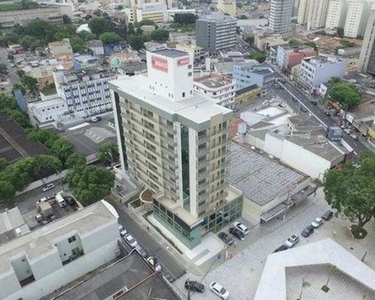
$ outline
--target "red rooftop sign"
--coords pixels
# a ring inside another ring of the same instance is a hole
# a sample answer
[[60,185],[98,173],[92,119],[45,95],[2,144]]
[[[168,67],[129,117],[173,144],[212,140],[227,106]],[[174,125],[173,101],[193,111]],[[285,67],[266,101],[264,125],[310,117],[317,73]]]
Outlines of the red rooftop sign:
[[178,66],[186,65],[189,64],[189,57],[185,57],[187,58],[182,58],[177,61]]
[[154,56],[151,57],[152,67],[155,69],[168,73],[168,61],[166,59]]

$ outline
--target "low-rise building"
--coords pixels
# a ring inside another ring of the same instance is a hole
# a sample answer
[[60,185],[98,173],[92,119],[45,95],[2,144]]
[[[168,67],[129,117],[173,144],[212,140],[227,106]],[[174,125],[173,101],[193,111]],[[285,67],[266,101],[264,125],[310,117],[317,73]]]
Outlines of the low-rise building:
[[195,40],[195,34],[192,32],[180,32],[176,31],[178,32],[170,32],[169,35],[169,40],[172,42],[179,44],[188,44],[192,43],[193,40]]
[[187,52],[192,54],[195,60],[203,59],[205,55],[205,52],[203,48],[193,44],[177,44],[176,47],[177,50],[179,50]]
[[63,218],[55,221],[26,235],[14,239],[3,245],[0,249],[0,298],[5,300],[18,299],[40,299],[50,293],[105,264],[119,256],[118,241],[120,237],[118,230],[118,216],[116,210],[107,202],[102,200]]
[[140,59],[135,52],[117,52],[119,53],[112,54],[109,58],[109,63],[111,67],[112,68],[117,69],[121,67],[124,64],[131,62],[138,62],[141,60]]
[[261,96],[261,88],[257,85],[255,84],[236,91],[235,94],[235,101],[234,105],[237,109],[239,107],[248,105]]
[[56,6],[51,6],[47,7],[42,7],[35,9],[16,10],[10,11],[0,11],[0,28],[10,28],[16,25],[16,24],[25,25],[29,22],[36,19],[40,19],[46,22],[54,24],[61,24],[63,20],[63,14],[60,7]]
[[53,57],[57,59],[59,65],[60,64],[64,69],[68,70],[72,68],[73,68],[73,53],[71,45],[69,39],[62,39],[64,40],[60,41],[49,43],[49,48],[51,53]]
[[233,72],[233,76],[236,81],[236,91],[250,86],[255,84],[262,88],[264,94],[268,93],[273,84],[275,80],[275,76],[276,74],[272,68],[267,65],[261,65],[252,62],[248,63],[241,63],[234,66]]
[[325,83],[329,81],[332,77],[337,77],[342,78],[345,74],[346,68],[346,64],[345,60],[338,58],[334,57],[316,56],[317,57],[306,58],[302,59],[300,73],[297,82],[303,89],[310,93],[317,93],[321,83]]
[[236,0],[218,0],[218,2],[217,6],[219,11],[226,15],[229,15],[233,17],[237,17],[236,16],[237,9]]
[[66,70],[56,69],[54,72],[54,80],[58,97],[64,100],[68,108],[68,111],[84,117],[106,112],[112,110],[108,84],[110,80],[116,79],[116,76],[110,71],[98,68],[90,68],[92,69],[80,70]]
[[217,103],[225,107],[232,108],[234,107],[235,89],[235,81],[230,77],[215,73],[209,74],[211,75],[194,78],[193,89],[198,92],[206,95],[218,101]]
[[298,49],[293,48],[289,46],[284,45],[282,46],[278,46],[277,49],[277,55],[276,62],[279,67],[280,68],[285,69],[289,69],[294,66],[301,63],[302,59],[306,57],[309,57],[316,56],[317,52],[312,49],[308,47],[306,47]]
[[46,60],[39,62],[38,63],[25,66],[23,69],[26,75],[36,79],[38,85],[44,85],[48,83],[53,83],[53,71],[57,64],[57,60],[55,59],[51,59],[53,60]]
[[30,119],[31,123],[40,128],[57,128],[59,122],[73,117],[70,115],[68,107],[66,103],[63,99],[57,97],[56,94],[55,98],[45,101],[39,101],[28,103],[28,112]]
[[135,5],[125,9],[125,12],[128,18],[129,22],[133,23],[143,21],[141,20],[148,19],[153,21],[156,23],[162,23],[167,22],[168,18],[167,7],[164,3],[145,3],[141,4]]
[[30,232],[30,228],[25,222],[17,206],[13,208],[5,210],[6,211],[0,214],[0,246],[16,238],[26,234]]
[[92,68],[96,67],[98,60],[95,56],[89,55],[75,55],[73,61],[75,70],[79,70],[83,69]]
[[100,56],[104,55],[104,51],[103,44],[101,40],[92,40],[87,42],[86,41],[86,46],[89,51],[92,55],[99,56]]

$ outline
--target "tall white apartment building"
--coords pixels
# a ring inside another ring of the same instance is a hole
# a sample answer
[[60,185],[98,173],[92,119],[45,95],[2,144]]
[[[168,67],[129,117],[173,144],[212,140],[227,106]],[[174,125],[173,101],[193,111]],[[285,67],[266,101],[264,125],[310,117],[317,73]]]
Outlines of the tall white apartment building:
[[356,1],[349,1],[344,29],[344,36],[349,37],[356,38],[358,35],[363,37],[372,3],[358,0]]
[[346,17],[348,5],[347,6],[348,2],[343,0],[331,0],[329,3],[326,20],[325,27],[325,31],[330,34],[333,34],[337,32],[337,28],[339,27],[344,28]]
[[69,70],[69,71],[57,69],[53,72],[54,80],[58,97],[59,97],[65,101],[68,111],[84,117],[106,112],[112,110],[112,104],[108,84],[110,80],[116,79],[116,76],[110,71],[95,69],[73,70]]
[[86,274],[111,261],[119,255],[118,241],[120,237],[118,230],[118,216],[116,210],[107,202],[103,200],[29,233],[7,242],[0,247],[0,300],[14,300],[18,299],[29,300],[41,299],[54,291]]
[[200,93],[205,94],[210,97],[218,101],[218,104],[231,109],[234,107],[235,95],[235,89],[236,83],[234,79],[220,74],[212,73],[210,75],[199,77],[194,79],[194,90]]
[[329,2],[329,0],[308,0],[308,6],[309,4],[308,11],[307,28],[308,30],[313,29],[315,29],[324,28],[325,26],[326,19]]
[[271,5],[269,19],[269,26],[272,31],[276,33],[287,33],[290,31],[290,27],[293,8],[293,0],[271,0]]
[[307,0],[300,0],[299,5],[297,17],[297,20],[298,24],[304,25],[307,24],[308,16],[309,8],[308,10],[309,5],[309,1]]
[[358,64],[358,70],[361,72],[365,72],[375,76],[375,10],[371,10],[369,16],[364,36],[363,42],[359,59]]
[[217,100],[193,91],[193,60],[192,55],[182,51],[171,49],[162,49],[147,53],[147,75],[138,75],[110,82],[111,92],[115,109],[115,121],[123,170],[128,164],[128,172],[130,177],[153,193],[153,210],[155,218],[189,248],[199,245],[202,235],[212,230],[218,230],[241,215],[243,201],[241,192],[227,185],[225,177],[228,135],[232,118],[232,111],[217,104]]

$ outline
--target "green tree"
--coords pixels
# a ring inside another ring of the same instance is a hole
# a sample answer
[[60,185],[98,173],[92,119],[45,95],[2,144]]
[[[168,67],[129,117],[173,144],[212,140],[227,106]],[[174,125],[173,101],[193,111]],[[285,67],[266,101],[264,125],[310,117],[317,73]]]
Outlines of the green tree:
[[328,88],[327,95],[331,100],[339,102],[342,105],[346,108],[351,108],[356,106],[360,104],[361,100],[361,96],[359,92],[355,86],[351,84],[344,82],[340,80],[341,81],[331,83]]
[[17,105],[15,100],[14,97],[11,96],[4,93],[1,93],[0,96],[0,112],[6,113],[5,112],[8,110],[12,110],[17,109]]
[[2,63],[0,63],[0,73],[6,74],[7,72],[7,68],[6,64]]
[[55,156],[49,155],[39,155],[41,156],[36,156],[34,159],[33,174],[34,178],[43,178],[51,175],[56,173],[60,170],[62,169],[62,164],[60,160]]
[[133,50],[137,50],[137,51],[143,48],[144,46],[144,41],[143,37],[134,35],[133,35],[129,37],[129,44]]
[[5,158],[1,157],[0,158],[0,172],[4,170],[7,166],[8,164],[8,162]]
[[89,21],[88,25],[92,33],[96,34],[98,36],[106,32],[113,32],[114,30],[114,24],[109,20],[105,18],[94,18]]
[[81,167],[86,165],[86,160],[84,156],[78,153],[73,153],[67,158],[66,162],[66,166],[70,169],[77,167]]
[[103,43],[105,45],[119,43],[121,41],[121,37],[117,34],[113,32],[106,32],[102,34],[101,34],[99,38]]
[[113,187],[115,178],[114,174],[105,168],[91,165],[92,166],[87,166],[71,169],[66,177],[66,180],[74,196],[85,206],[91,204],[100,200],[111,193],[111,188]]
[[26,94],[26,90],[24,86],[22,84],[16,83],[13,85],[13,89],[12,92],[16,91],[17,90],[21,90],[22,94],[24,95]]
[[176,13],[173,18],[175,20],[173,21],[182,25],[195,24],[197,18],[195,14],[189,13]]
[[9,165],[0,175],[0,180],[4,180],[10,182],[18,192],[22,190],[30,183],[35,179],[33,176],[34,158],[26,158]]
[[38,141],[44,145],[48,148],[52,148],[53,144],[59,139],[60,139],[58,135],[52,131],[43,129],[32,129],[27,131],[27,138],[34,141]]
[[244,40],[247,42],[251,45],[254,44],[254,36],[249,36]]
[[77,52],[78,53],[82,52],[86,49],[86,45],[85,45],[84,41],[77,36],[73,36],[70,40],[70,41],[72,48],[73,52]]
[[340,38],[344,37],[344,28],[340,27],[337,27],[336,32],[337,36],[342,37]]
[[310,47],[314,49],[315,52],[316,50],[317,52],[318,48],[315,42],[309,41],[310,42],[306,42],[305,45]]
[[364,152],[359,155],[358,160],[347,163],[342,170],[333,169],[326,172],[324,176],[323,186],[326,200],[333,208],[347,217],[353,222],[356,221],[358,226],[362,228],[374,217],[375,213],[375,158],[370,154]]
[[16,192],[14,187],[9,181],[1,180],[0,181],[0,200],[8,200],[12,199],[15,195],[15,191]]
[[135,35],[136,31],[135,33],[134,25],[131,23],[129,23],[128,26],[128,35],[133,36],[131,35]]
[[85,31],[79,34],[81,38],[83,38],[86,42],[88,41],[95,40],[97,38],[95,34],[88,32]]
[[24,128],[27,128],[31,126],[30,123],[28,115],[22,111],[17,109],[13,110],[9,110],[8,112],[8,116],[11,118]]
[[37,80],[34,78],[26,75],[22,77],[21,80],[22,85],[31,93],[34,94],[36,94],[37,90]]
[[61,138],[58,138],[53,144],[51,148],[52,153],[58,157],[64,165],[69,156],[73,153],[74,149],[74,145],[69,141],[65,139]]
[[104,144],[102,144],[99,148],[98,154],[99,160],[103,163],[109,163],[107,162],[113,163],[118,159],[119,155],[118,151],[118,147],[116,143],[114,142],[108,142]]
[[33,47],[37,44],[41,42],[34,37],[29,35],[26,35],[22,37],[19,42],[22,47],[26,49],[31,49],[32,45]]
[[266,59],[266,54],[264,52],[258,51],[252,51],[250,54],[250,58],[257,60],[259,63],[263,63]]
[[64,24],[71,24],[71,18],[68,16],[64,14],[62,17],[63,23]]
[[161,29],[157,30],[156,30],[151,33],[151,39],[155,41],[162,42],[168,40],[169,36],[169,31]]
[[138,23],[137,24],[136,28],[137,26],[138,28],[143,26],[144,25],[156,25],[156,23],[152,20],[148,19],[144,19]]
[[35,19],[27,23],[27,26],[24,27],[24,31],[26,35],[29,35],[41,40],[44,39],[49,31],[54,32],[58,31],[57,30],[55,26],[51,24],[40,19]]
[[245,15],[242,15],[238,18],[241,19],[247,19],[249,18]]

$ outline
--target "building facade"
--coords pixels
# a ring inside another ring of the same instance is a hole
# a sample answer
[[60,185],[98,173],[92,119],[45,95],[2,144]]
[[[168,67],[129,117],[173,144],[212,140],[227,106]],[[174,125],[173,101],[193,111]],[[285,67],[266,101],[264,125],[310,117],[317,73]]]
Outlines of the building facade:
[[156,23],[160,23],[167,22],[168,20],[167,5],[160,3],[145,3],[141,4],[135,5],[125,9],[129,22],[133,23],[143,21],[141,20],[148,19],[153,21]]
[[275,33],[280,33],[282,34],[290,32],[290,27],[293,8],[293,0],[272,0],[271,3],[269,21],[269,26],[271,30]]
[[228,108],[234,109],[235,89],[235,80],[227,76],[215,73],[211,73],[210,75],[199,77],[194,79],[194,85],[193,83],[194,90],[201,94],[205,94],[210,97],[216,100],[218,104]]
[[345,24],[344,29],[344,36],[349,37],[355,38],[359,37],[363,37],[371,7],[371,3],[363,1],[357,0],[359,1],[349,1]]
[[328,7],[327,16],[325,25],[325,29],[326,33],[333,34],[337,33],[337,28],[344,28],[348,5],[347,6],[347,1],[341,0],[331,0]]
[[294,49],[288,46],[279,46],[278,45],[277,50],[276,62],[280,69],[289,69],[295,65],[300,64],[301,62],[304,57],[309,57],[314,56],[318,53],[312,49],[308,47],[299,49]]
[[25,299],[23,300],[39,299],[103,265],[114,259],[119,255],[118,242],[119,238],[118,225],[118,215],[114,208],[103,200],[96,203],[23,236],[14,239],[3,245],[0,250],[1,267],[0,272],[0,298],[4,300]]
[[235,18],[219,15],[212,15],[210,16],[206,16],[201,18],[196,21],[196,44],[206,50],[211,52],[234,48],[236,44],[236,30],[237,22]]
[[236,17],[236,10],[237,6],[236,4],[236,0],[218,0],[218,10],[224,14],[231,15],[229,16]]
[[226,147],[232,115],[232,111],[216,104],[215,100],[195,92],[193,88],[192,56],[186,52],[170,49],[163,49],[147,53],[148,77],[141,75],[110,82],[115,110],[115,119],[123,169],[128,165],[128,172],[130,177],[153,193],[153,208],[155,218],[184,243],[187,247],[192,248],[198,245],[203,234],[211,230],[216,230],[225,223],[221,215],[226,214],[228,222],[233,220],[241,214],[242,206],[242,196],[240,192],[227,186],[225,178]]
[[240,90],[246,88],[255,84],[262,88],[263,93],[267,93],[274,83],[276,74],[269,66],[261,65],[257,65],[245,63],[241,63],[234,66],[233,73],[233,77],[236,81],[236,90]]
[[111,71],[102,70],[96,69],[74,70],[69,71],[56,69],[54,72],[54,79],[58,97],[59,97],[65,101],[69,112],[74,113],[80,116],[85,117],[107,112],[112,110],[112,105],[109,91],[108,82],[117,78]]
[[360,55],[358,63],[358,70],[361,72],[365,72],[374,75],[375,73],[375,49],[374,45],[375,41],[375,12],[373,9],[370,13],[369,18],[367,23]]
[[235,107],[237,108],[239,107],[248,105],[261,96],[261,88],[255,84],[243,89],[237,90],[235,94]]
[[303,89],[310,93],[317,93],[321,84],[329,81],[333,77],[337,77],[341,78],[345,75],[346,65],[345,60],[339,58],[331,57],[316,56],[312,58],[304,58],[301,63],[301,67],[297,83],[299,83]]
[[307,30],[324,28],[326,20],[328,7],[329,3],[329,0],[308,0],[308,11],[307,26]]

